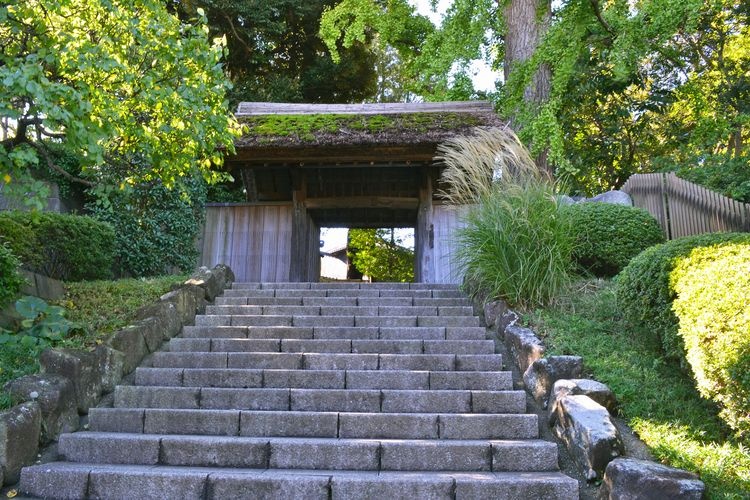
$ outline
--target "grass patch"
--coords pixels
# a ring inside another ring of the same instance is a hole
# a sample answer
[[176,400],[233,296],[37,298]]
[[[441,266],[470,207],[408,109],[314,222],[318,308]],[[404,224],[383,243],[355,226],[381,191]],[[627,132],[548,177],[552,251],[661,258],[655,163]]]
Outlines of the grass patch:
[[[137,309],[155,301],[159,297],[170,290],[171,286],[186,280],[188,275],[179,275],[145,279],[127,279],[112,281],[97,281],[69,283],[65,285],[66,296],[55,304],[65,307],[67,312],[66,317],[80,325],[67,338],[55,343],[53,347],[80,348],[87,349],[100,344],[108,334],[132,322]],[[39,346],[25,347],[19,344],[5,344],[0,351],[0,389],[10,380],[39,371],[38,357],[43,349]],[[4,390],[0,390],[0,409],[10,408],[11,404],[10,398]]]
[[528,318],[547,344],[549,354],[575,354],[583,356],[586,369],[596,379],[607,384],[615,392],[621,405],[621,415],[647,445],[660,461],[698,473],[706,484],[709,498],[746,498],[750,487],[750,456],[747,443],[733,440],[730,431],[717,416],[718,409],[698,395],[691,376],[683,371],[677,362],[664,359],[658,340],[625,322],[619,309],[613,282],[601,280],[579,281],[555,306],[529,313]]

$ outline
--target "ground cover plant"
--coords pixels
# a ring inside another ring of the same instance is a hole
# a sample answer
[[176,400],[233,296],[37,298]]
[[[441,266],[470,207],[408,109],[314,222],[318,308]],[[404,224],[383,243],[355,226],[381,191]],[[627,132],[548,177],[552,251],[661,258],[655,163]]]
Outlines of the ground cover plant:
[[527,317],[548,346],[548,354],[574,354],[583,356],[586,369],[594,378],[607,384],[616,393],[620,406],[620,415],[647,445],[657,460],[698,473],[706,485],[709,498],[745,498],[750,488],[750,455],[747,450],[750,443],[733,439],[731,430],[717,417],[717,408],[710,402],[700,397],[689,374],[680,369],[678,362],[665,358],[658,338],[644,334],[642,327],[628,322],[618,302],[614,284],[608,280],[585,280],[578,282],[566,293],[559,296],[555,306],[530,312]]

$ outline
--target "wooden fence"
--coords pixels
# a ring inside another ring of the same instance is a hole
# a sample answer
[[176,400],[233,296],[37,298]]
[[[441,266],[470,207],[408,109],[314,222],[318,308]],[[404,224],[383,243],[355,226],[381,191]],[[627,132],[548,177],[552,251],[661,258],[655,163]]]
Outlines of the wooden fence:
[[668,238],[672,239],[698,234],[727,231],[750,232],[750,204],[742,203],[693,183],[680,179],[673,173],[637,174],[631,176],[621,189],[632,197],[635,206],[648,210],[659,222]]

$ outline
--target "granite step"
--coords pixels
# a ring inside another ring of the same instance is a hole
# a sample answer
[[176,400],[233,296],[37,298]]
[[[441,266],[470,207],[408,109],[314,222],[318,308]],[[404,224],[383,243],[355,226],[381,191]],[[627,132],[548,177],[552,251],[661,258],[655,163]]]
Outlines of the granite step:
[[411,326],[403,327],[381,326],[331,326],[303,327],[295,326],[184,326],[181,338],[239,338],[262,339],[311,339],[396,340],[486,340],[486,330],[482,327],[419,327]]
[[143,465],[173,465],[213,467],[245,467],[252,468],[369,471],[446,471],[501,472],[558,471],[556,444],[536,439],[512,440],[449,440],[373,439],[341,439],[224,436],[87,432],[62,435],[59,442],[60,459],[68,462]]
[[[195,326],[208,326],[212,327],[223,326],[308,327],[371,327],[375,326],[392,327],[477,327],[481,326],[479,318],[475,316],[431,316],[409,315],[400,316],[356,315],[322,315],[318,314],[300,315],[291,315],[249,314],[245,315],[223,314],[216,314],[212,315],[203,315],[195,317]],[[221,307],[244,307],[242,306],[217,306]]]
[[215,305],[220,306],[232,305],[271,306],[329,306],[394,307],[422,306],[433,307],[471,307],[471,302],[466,298],[430,298],[408,297],[310,297],[303,296],[297,297],[254,296],[246,294],[242,295],[220,296],[216,298]]
[[20,492],[42,498],[126,498],[182,500],[245,498],[251,490],[255,499],[269,500],[305,499],[312,500],[349,499],[398,499],[441,500],[492,498],[498,500],[539,499],[578,499],[578,483],[560,472],[537,472],[520,474],[509,472],[452,472],[426,473],[402,472],[266,469],[175,466],[112,465],[58,462],[27,467],[22,473]]
[[[526,399],[524,391],[423,390],[355,389],[312,389],[260,388],[248,389],[159,386],[117,386],[114,393],[114,408],[234,409],[243,410],[265,410],[370,412],[401,413],[450,413],[519,414],[526,411]],[[101,409],[91,409],[96,413]]]
[[507,371],[448,371],[392,370],[388,371],[336,370],[278,370],[167,368],[137,367],[135,375],[135,385],[154,386],[240,388],[289,388],[332,389],[469,390],[501,391],[513,389],[512,374]]

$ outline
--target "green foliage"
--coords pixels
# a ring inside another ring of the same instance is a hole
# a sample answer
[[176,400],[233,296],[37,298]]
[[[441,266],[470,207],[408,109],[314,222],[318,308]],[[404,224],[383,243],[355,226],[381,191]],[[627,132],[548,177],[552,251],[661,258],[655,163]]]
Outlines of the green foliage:
[[750,235],[739,233],[714,233],[687,237],[674,240],[647,249],[632,260],[617,277],[617,293],[623,313],[630,322],[645,326],[644,331],[661,342],[663,350],[669,358],[684,361],[684,343],[678,335],[678,321],[672,310],[672,304],[676,297],[674,289],[670,285],[670,276],[679,259],[688,255],[695,248],[708,246],[750,242]]
[[15,304],[15,310],[21,316],[20,327],[16,333],[5,332],[0,335],[0,345],[17,342],[26,347],[38,346],[42,349],[48,347],[52,342],[61,341],[75,325],[65,318],[65,311],[61,306],[50,305],[42,299],[36,297],[26,296],[17,300]]
[[24,280],[18,272],[20,262],[0,238],[0,309],[16,296],[24,282]]
[[111,225],[115,230],[116,265],[118,274],[136,277],[165,275],[175,271],[189,271],[195,267],[198,254],[195,242],[203,223],[206,186],[202,179],[198,176],[182,180],[179,188],[170,189],[160,182],[136,185],[126,189],[110,192],[107,197],[88,205],[94,217]]
[[402,246],[402,241],[395,237],[392,229],[350,229],[348,238],[349,258],[358,271],[376,281],[411,282],[414,278],[414,252]]
[[[40,208],[48,189],[31,175],[37,170],[64,172],[47,149],[48,141],[55,141],[81,161],[80,181],[99,189],[158,177],[168,185],[197,168],[209,179],[217,177],[209,168],[222,162],[222,151],[232,152],[236,124],[224,100],[228,86],[220,62],[224,51],[220,41],[208,42],[203,13],[198,11],[198,18],[185,23],[167,12],[164,3],[156,0],[11,0],[0,7],[0,117],[7,128],[0,144],[0,175],[6,184],[4,192],[22,198],[28,205]],[[146,160],[137,165],[130,161],[134,156]]]
[[703,159],[690,161],[676,171],[679,177],[716,191],[726,196],[745,203],[750,203],[750,155],[733,158],[729,158],[725,155],[711,155]]
[[613,276],[618,273],[629,263],[631,259],[649,247],[664,242],[664,235],[657,221],[645,210],[628,206],[603,203],[580,203],[561,208],[561,215],[569,219],[574,238],[573,260],[584,270],[592,273],[596,276]]
[[720,415],[737,433],[740,438],[750,438],[750,295],[750,241],[742,243],[696,248],[687,256],[678,260],[670,276],[671,285],[676,295],[673,305],[674,312],[679,322],[679,335],[684,340],[687,360],[691,366],[700,394],[714,401],[721,407]]
[[717,416],[715,406],[698,395],[690,375],[681,370],[676,362],[664,359],[660,343],[643,328],[629,323],[620,308],[614,283],[602,280],[578,281],[555,302],[555,306],[536,311],[531,318],[535,329],[543,337],[549,354],[574,354],[583,356],[587,369],[595,379],[607,384],[614,392],[620,404],[620,415],[636,432],[659,461],[698,473],[706,485],[708,499],[742,499],[750,489],[750,458],[746,445],[732,439],[727,428]]
[[572,239],[568,220],[560,215],[554,196],[554,188],[550,183],[537,180],[529,180],[523,183],[496,183],[490,192],[480,198],[478,205],[469,208],[465,217],[466,227],[457,231],[457,262],[467,281],[491,297],[500,297],[515,305],[532,306],[548,303],[568,283],[571,266]]
[[113,259],[115,248],[115,234],[111,226],[88,217],[53,213],[3,212],[0,216],[0,235],[19,258],[23,266],[31,270],[56,279],[73,281],[111,277]]

